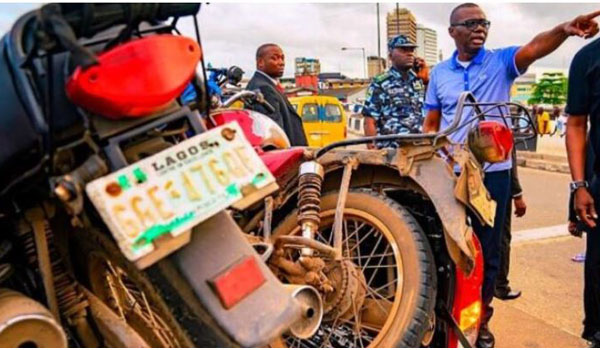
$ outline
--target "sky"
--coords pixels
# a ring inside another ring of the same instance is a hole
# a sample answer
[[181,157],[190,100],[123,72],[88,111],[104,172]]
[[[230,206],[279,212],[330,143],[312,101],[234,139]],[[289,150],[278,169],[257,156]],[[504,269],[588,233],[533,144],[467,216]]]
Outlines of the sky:
[[[348,76],[359,78],[363,76],[363,60],[361,50],[341,51],[341,47],[364,47],[367,56],[377,55],[377,19],[375,3],[315,3],[212,3],[202,6],[199,19],[205,61],[216,67],[240,66],[249,78],[255,69],[255,51],[259,45],[269,42],[280,44],[286,56],[285,76],[293,76],[294,57],[308,57],[320,59],[322,72],[340,72]],[[525,44],[539,33],[578,16],[600,9],[600,3],[485,3],[480,5],[491,22],[486,48],[493,48]],[[399,3],[400,8],[405,7],[412,11],[418,22],[437,31],[438,37],[438,48],[442,50],[444,58],[448,58],[454,50],[454,44],[447,32],[449,13],[459,3]],[[575,53],[589,41],[572,36],[552,54],[535,63],[536,67],[567,69]],[[19,15],[41,5],[22,3],[18,4],[2,3],[0,7],[0,33],[5,32]],[[381,38],[381,54],[386,55],[386,13],[395,9],[395,3],[381,3],[380,8]],[[194,36],[192,20],[181,20],[181,28],[184,35]]]

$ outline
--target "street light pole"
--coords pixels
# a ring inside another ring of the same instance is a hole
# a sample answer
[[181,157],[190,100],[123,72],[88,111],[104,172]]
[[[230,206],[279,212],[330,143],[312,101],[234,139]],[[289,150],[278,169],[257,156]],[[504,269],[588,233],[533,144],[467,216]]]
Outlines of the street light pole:
[[377,35],[378,59],[378,61],[381,56],[381,49],[380,30],[380,4],[378,3],[376,4],[377,18]]
[[363,60],[363,67],[364,79],[367,79],[366,64],[366,57],[365,48],[361,47],[342,47],[341,49],[342,51],[353,50],[362,50]]

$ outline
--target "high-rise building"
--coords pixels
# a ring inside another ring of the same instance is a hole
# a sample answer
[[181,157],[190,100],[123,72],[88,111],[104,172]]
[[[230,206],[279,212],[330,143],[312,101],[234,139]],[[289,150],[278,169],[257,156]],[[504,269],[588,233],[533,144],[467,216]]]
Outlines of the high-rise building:
[[386,18],[387,28],[387,41],[389,42],[390,39],[400,34],[404,35],[413,43],[417,43],[417,24],[415,16],[408,9],[404,8],[395,9],[387,14],[387,20]]
[[368,56],[367,58],[368,72],[368,78],[372,78],[382,73],[385,69],[386,64],[386,60],[383,58],[375,56]]
[[437,55],[438,51],[437,46],[437,32],[418,23],[417,28],[417,41],[416,43],[418,46],[416,50],[416,55],[419,57],[424,58],[428,66],[432,66],[438,63]]

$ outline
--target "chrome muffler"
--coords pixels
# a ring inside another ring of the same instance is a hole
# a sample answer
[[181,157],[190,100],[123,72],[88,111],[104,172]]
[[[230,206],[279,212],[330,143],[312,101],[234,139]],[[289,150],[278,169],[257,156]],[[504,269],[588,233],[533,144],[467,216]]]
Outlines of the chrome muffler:
[[64,331],[48,309],[38,302],[24,295],[9,289],[0,289],[0,348],[7,348],[31,347],[48,348],[67,348],[67,339]]
[[285,284],[283,285],[295,301],[299,304],[301,312],[300,318],[290,327],[289,332],[294,336],[301,339],[306,339],[312,337],[318,329],[321,323],[323,316],[323,305],[321,297],[318,291],[313,286],[303,285]]

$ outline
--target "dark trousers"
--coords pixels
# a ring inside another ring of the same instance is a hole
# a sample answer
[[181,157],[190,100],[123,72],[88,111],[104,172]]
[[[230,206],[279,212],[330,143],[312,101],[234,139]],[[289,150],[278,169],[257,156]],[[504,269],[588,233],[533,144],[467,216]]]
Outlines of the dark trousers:
[[512,237],[511,228],[512,206],[512,200],[509,198],[507,202],[505,219],[501,236],[500,260],[500,264],[496,282],[495,290],[504,293],[509,291],[509,282],[508,278],[510,262],[510,252],[511,248],[510,246]]
[[[584,329],[582,337],[588,340],[593,337],[596,333],[600,333],[600,226],[597,226],[586,234],[587,239],[586,252],[586,257],[584,269],[584,311],[585,315],[584,322]],[[592,183],[591,190],[593,196],[595,200],[596,207],[596,211],[600,213],[600,182],[596,177]]]
[[507,206],[507,202],[510,198],[510,170],[505,171],[491,172],[485,173],[484,183],[492,199],[497,202],[495,217],[494,227],[484,226],[476,218],[472,217],[472,223],[474,231],[480,241],[482,247],[484,262],[484,279],[482,289],[482,301],[484,308],[484,312],[482,316],[482,323],[486,324],[494,313],[491,304],[493,298],[496,281],[500,265],[500,251],[502,232],[505,221]]

